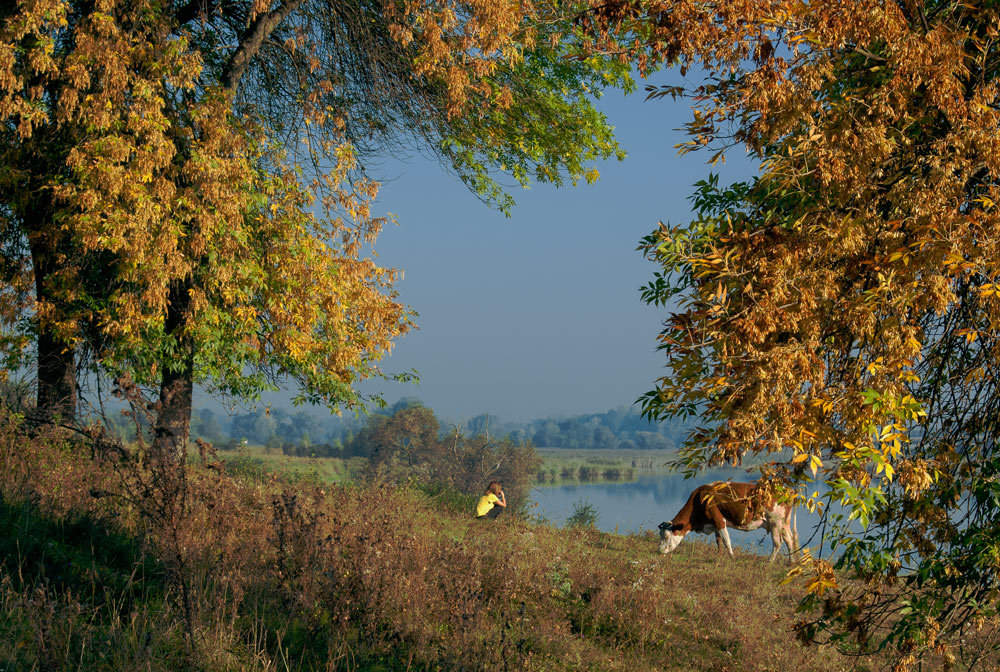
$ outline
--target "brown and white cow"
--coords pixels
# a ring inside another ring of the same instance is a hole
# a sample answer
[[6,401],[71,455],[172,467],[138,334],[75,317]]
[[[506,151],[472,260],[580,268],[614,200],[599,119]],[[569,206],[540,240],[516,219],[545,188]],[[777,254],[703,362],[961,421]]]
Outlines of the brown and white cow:
[[716,482],[700,486],[693,491],[684,506],[670,522],[664,522],[659,525],[660,537],[659,551],[662,555],[673,551],[680,543],[688,532],[692,531],[704,534],[715,533],[720,551],[723,543],[731,556],[733,552],[728,532],[729,527],[745,531],[751,531],[762,527],[771,534],[774,548],[770,557],[771,562],[779,554],[782,542],[786,544],[793,561],[798,557],[798,538],[794,513],[794,505],[779,503],[769,496],[758,502],[754,501],[755,483]]

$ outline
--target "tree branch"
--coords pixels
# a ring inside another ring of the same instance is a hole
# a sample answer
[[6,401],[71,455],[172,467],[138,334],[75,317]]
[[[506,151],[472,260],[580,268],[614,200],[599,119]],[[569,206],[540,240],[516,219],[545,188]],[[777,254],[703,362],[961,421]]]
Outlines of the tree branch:
[[252,58],[257,54],[264,42],[285,19],[292,12],[302,4],[303,0],[288,0],[273,11],[261,14],[249,25],[240,40],[239,46],[230,58],[222,73],[221,80],[224,87],[231,92],[235,91]]

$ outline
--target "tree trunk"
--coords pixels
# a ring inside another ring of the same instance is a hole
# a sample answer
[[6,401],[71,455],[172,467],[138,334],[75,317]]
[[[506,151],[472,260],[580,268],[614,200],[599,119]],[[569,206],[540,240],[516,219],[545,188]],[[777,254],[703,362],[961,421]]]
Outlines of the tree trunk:
[[[78,400],[75,352],[74,345],[57,334],[48,320],[39,319],[37,349],[37,396],[36,405],[37,419],[42,422],[50,422],[58,418],[65,422],[75,421]],[[29,228],[37,233],[29,237],[35,281],[37,302],[54,307],[55,319],[70,319],[70,307],[62,294],[61,284],[66,282],[68,267],[60,235],[50,221],[44,221],[51,217],[51,209],[44,204],[36,204],[24,214],[32,221]]]
[[75,419],[78,400],[75,359],[73,346],[58,338],[48,331],[42,330],[39,334],[37,343],[38,353],[37,408],[39,421],[50,422],[58,418],[62,421],[72,423]]
[[190,280],[173,282],[170,289],[165,329],[177,342],[177,353],[175,361],[162,362],[163,371],[161,380],[158,410],[154,423],[154,443],[157,449],[180,451],[187,441],[190,429],[193,395],[194,351],[193,342],[186,332],[190,316]]

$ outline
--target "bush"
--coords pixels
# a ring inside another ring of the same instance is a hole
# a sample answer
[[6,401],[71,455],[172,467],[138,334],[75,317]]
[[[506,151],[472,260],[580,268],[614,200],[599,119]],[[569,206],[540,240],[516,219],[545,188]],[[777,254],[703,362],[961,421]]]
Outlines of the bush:
[[597,509],[589,503],[580,500],[574,504],[574,508],[573,512],[567,519],[567,526],[572,527],[583,527],[596,528],[599,517]]
[[367,482],[412,483],[445,486],[468,495],[481,496],[490,481],[496,480],[502,482],[510,511],[522,513],[528,502],[533,474],[542,463],[531,443],[518,444],[505,437],[499,440],[482,435],[467,437],[457,432],[440,439],[440,424],[430,409],[415,404],[397,411],[391,416],[371,415],[368,425],[353,441],[348,452],[357,452],[359,443],[365,445],[368,456]]

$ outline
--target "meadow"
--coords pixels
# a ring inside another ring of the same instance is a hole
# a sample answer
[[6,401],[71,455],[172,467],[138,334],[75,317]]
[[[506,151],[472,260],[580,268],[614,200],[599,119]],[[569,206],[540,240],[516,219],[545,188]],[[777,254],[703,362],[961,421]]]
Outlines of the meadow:
[[272,473],[280,473],[288,480],[304,480],[319,483],[333,483],[342,484],[356,481],[363,470],[366,459],[359,457],[346,458],[326,457],[303,457],[286,455],[276,452],[268,452],[263,445],[250,444],[236,450],[218,452],[219,459],[226,464],[230,472],[249,476],[258,475],[262,477]]
[[615,536],[584,527],[556,528],[510,516],[489,522],[470,519],[471,496],[416,486],[334,484],[261,469],[228,469],[208,453],[189,464],[170,492],[70,436],[27,437],[8,415],[0,423],[0,670],[788,670],[865,670],[869,664],[825,646],[802,647],[793,636],[800,585],[776,586],[788,568],[746,553],[723,559],[707,544],[689,543],[670,556],[658,556],[652,535]]

